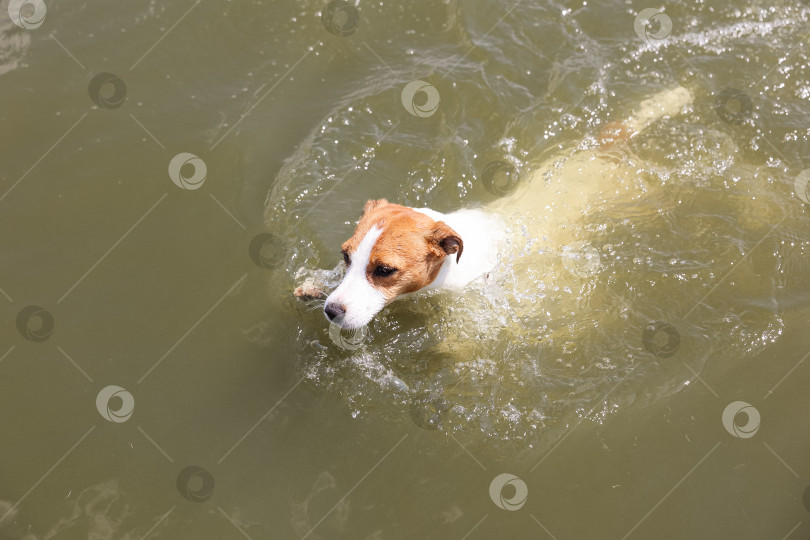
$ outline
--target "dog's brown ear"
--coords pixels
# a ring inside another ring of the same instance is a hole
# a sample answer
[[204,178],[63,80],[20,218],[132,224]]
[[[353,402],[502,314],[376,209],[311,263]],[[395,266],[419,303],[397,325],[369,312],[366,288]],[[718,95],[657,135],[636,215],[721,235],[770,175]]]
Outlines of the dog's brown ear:
[[460,236],[452,228],[442,221],[437,221],[434,228],[431,233],[429,239],[432,245],[439,249],[441,256],[456,254],[456,262],[458,262],[463,251],[463,242]]
[[364,214],[368,213],[372,210],[380,206],[388,204],[388,200],[384,199],[372,200],[368,200],[365,204],[363,211]]

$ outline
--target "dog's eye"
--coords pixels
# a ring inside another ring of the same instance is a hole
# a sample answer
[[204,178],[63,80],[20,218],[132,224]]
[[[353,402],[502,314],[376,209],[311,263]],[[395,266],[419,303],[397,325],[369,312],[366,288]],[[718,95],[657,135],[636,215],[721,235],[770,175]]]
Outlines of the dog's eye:
[[374,271],[374,275],[384,277],[390,276],[397,271],[397,269],[382,265],[378,265]]
[[344,252],[346,251],[342,252],[344,262],[348,267],[351,263],[350,262],[350,258],[348,252]]

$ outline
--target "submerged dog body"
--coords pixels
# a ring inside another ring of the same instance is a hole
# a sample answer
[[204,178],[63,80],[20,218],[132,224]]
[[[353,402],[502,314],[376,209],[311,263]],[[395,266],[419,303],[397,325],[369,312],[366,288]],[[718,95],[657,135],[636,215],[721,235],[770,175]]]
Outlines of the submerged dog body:
[[681,87],[661,92],[642,102],[628,119],[610,126],[614,133],[597,148],[577,151],[568,156],[551,159],[540,165],[517,192],[492,204],[485,210],[465,210],[444,214],[425,208],[415,209],[389,203],[384,199],[368,201],[352,237],[343,244],[342,249],[347,268],[343,282],[325,299],[324,312],[328,319],[344,328],[357,328],[366,324],[386,305],[396,299],[419,290],[436,288],[459,289],[494,268],[507,231],[505,223],[513,216],[533,216],[532,227],[526,233],[555,251],[571,240],[567,225],[579,218],[593,200],[615,199],[624,194],[639,192],[636,165],[605,151],[616,142],[622,142],[636,135],[660,118],[679,114],[692,100],[691,92]]
[[385,305],[398,298],[420,290],[440,288],[460,289],[476,278],[491,270],[497,262],[498,246],[503,237],[504,225],[498,216],[479,210],[465,210],[444,214],[426,208],[416,209],[390,203],[384,199],[368,201],[352,237],[341,246],[347,269],[343,282],[325,299],[324,312],[329,320],[345,328],[358,328],[368,323]]

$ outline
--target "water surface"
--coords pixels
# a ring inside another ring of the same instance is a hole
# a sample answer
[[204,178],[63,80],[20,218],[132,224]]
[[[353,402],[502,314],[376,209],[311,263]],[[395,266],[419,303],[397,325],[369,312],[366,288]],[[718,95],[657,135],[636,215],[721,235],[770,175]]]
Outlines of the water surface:
[[[0,4],[0,156],[0,299],[5,331],[0,334],[0,538],[624,538],[807,538],[810,506],[807,423],[808,221],[802,171],[809,166],[808,7],[791,3],[666,4],[638,34],[633,23],[647,6],[622,3],[382,2],[330,9],[326,2],[49,3],[38,27],[32,3],[15,21]],[[457,295],[434,294],[397,302],[379,314],[358,346],[336,343],[317,304],[298,301],[291,291],[316,270],[339,280],[339,244],[349,237],[365,200],[376,197],[442,211],[498,204],[485,172],[494,161],[506,164],[525,184],[542,163],[598,146],[604,132],[650,94],[679,85],[695,94],[693,105],[606,152],[637,171],[616,197],[595,197],[566,226],[561,246],[524,234],[544,210],[511,221],[512,238],[492,276]],[[439,105],[403,106],[402,89],[418,79],[435,88]],[[518,477],[502,487],[491,484],[504,472]]]

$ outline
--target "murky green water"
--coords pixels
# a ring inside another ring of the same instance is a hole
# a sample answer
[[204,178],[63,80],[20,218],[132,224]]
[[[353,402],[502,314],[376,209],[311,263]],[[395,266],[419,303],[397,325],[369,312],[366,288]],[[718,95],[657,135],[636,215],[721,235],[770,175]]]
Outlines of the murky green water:
[[[810,534],[807,333],[810,294],[808,194],[803,170],[810,167],[810,8],[787,2],[772,4],[699,4],[415,2],[344,5],[323,2],[41,3],[3,0],[0,11],[0,311],[0,539],[289,538],[807,538]],[[291,292],[308,275],[340,278],[339,249],[369,197],[440,210],[507,204],[497,188],[515,178],[539,200],[534,210],[509,214],[510,240],[493,275],[458,295],[431,295],[395,302],[373,321],[364,340],[330,331],[317,302],[301,302]],[[582,205],[566,205],[559,188],[568,177],[538,172],[583,150],[633,172],[612,190],[587,188]],[[650,95],[680,85],[694,94],[694,103],[629,140],[599,149],[607,133]],[[402,99],[411,81],[428,90]]]

